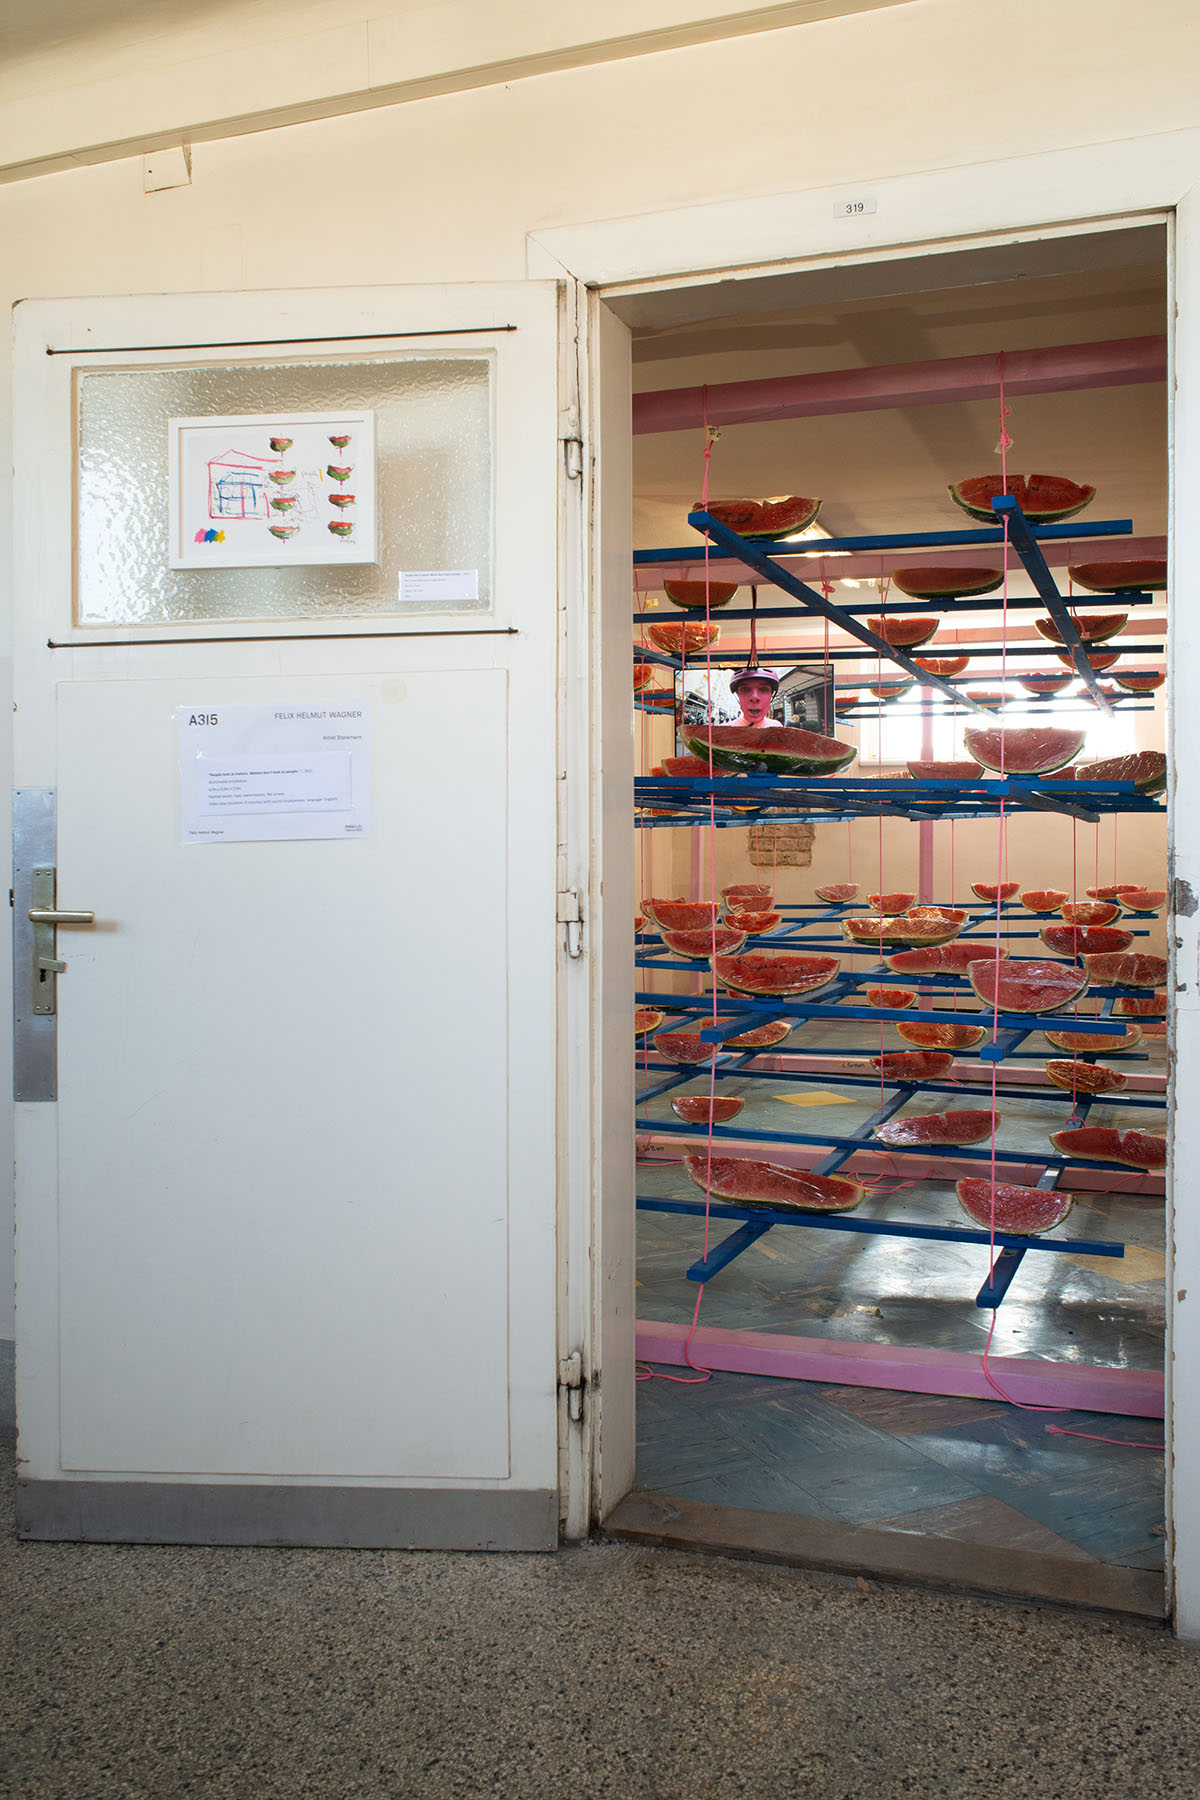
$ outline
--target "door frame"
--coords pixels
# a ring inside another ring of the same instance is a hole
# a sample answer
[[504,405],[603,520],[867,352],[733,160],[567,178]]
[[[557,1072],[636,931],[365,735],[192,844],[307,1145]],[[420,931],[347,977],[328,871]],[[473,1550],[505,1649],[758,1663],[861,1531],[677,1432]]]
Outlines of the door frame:
[[[526,236],[529,276],[568,273],[590,296],[588,353],[598,400],[591,423],[591,454],[618,466],[621,447],[605,443],[603,327],[604,301],[621,293],[800,272],[849,261],[882,259],[1045,235],[1083,234],[1166,219],[1169,237],[1169,538],[1173,592],[1185,593],[1200,585],[1200,539],[1186,534],[1185,498],[1200,486],[1200,129],[1182,131],[859,183],[854,194],[874,198],[875,211],[855,219],[836,216],[847,190],[833,187],[712,202],[624,218],[546,228]],[[1200,1642],[1200,1204],[1184,1171],[1200,1166],[1200,1116],[1175,1100],[1200,1086],[1200,803],[1171,789],[1168,816],[1168,877],[1173,899],[1169,935],[1175,1005],[1168,1038],[1172,1061],[1168,1092],[1166,1417],[1167,1599],[1175,1631],[1185,1641]],[[1200,686],[1200,621],[1177,607],[1169,634],[1166,691],[1168,748],[1174,770],[1200,766],[1200,714],[1175,701]],[[592,673],[591,778],[603,794],[610,775],[603,733],[604,695],[611,683],[601,656]],[[624,1191],[626,1144],[619,1139],[595,1138],[592,1190],[597,1195]],[[620,527],[602,514],[593,520],[592,579],[616,607],[619,581],[606,557],[607,541]],[[612,1344],[618,1366],[624,1361],[624,1324],[596,1302],[594,1366],[604,1368]],[[620,1416],[607,1431],[616,1466],[633,1470],[632,1407],[619,1399]],[[615,912],[599,920],[605,963],[630,962],[626,921]],[[614,1484],[602,1483],[594,1500],[601,1519],[621,1497]],[[604,1019],[594,1019],[592,1067],[597,1078],[603,1061]],[[603,845],[597,842],[593,885],[605,880]],[[610,1364],[608,1386],[610,1408],[618,1371]]]

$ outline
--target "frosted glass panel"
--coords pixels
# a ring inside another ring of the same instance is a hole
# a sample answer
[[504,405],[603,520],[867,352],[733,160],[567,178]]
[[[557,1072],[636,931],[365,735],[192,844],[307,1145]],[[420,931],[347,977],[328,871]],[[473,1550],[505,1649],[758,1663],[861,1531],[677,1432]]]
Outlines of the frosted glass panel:
[[[492,490],[491,357],[439,355],[382,360],[84,373],[78,377],[78,466],[76,536],[76,623],[81,626],[131,626],[233,620],[281,621],[359,618],[415,610],[397,605],[401,571],[478,570],[478,600],[471,605],[422,603],[421,612],[490,610],[492,598]],[[375,413],[380,561],[366,566],[169,570],[168,419],[182,416],[339,411],[353,409]]]

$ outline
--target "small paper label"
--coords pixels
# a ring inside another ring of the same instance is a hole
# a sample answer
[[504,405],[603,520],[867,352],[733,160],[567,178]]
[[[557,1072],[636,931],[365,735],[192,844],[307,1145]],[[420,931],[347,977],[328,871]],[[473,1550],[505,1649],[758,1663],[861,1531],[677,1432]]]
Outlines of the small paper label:
[[399,600],[401,605],[441,605],[475,603],[478,599],[478,570],[419,571],[401,571],[399,579]]
[[841,201],[834,205],[834,218],[852,218],[875,213],[877,209],[877,203],[875,197],[868,197]]

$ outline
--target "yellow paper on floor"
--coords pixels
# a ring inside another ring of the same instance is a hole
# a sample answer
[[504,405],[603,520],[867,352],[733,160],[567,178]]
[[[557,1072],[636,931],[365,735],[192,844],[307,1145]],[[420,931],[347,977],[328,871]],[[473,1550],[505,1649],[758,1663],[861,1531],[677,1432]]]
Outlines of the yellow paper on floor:
[[1165,1257],[1163,1253],[1133,1245],[1127,1245],[1123,1258],[1095,1256],[1085,1254],[1071,1255],[1066,1259],[1071,1263],[1092,1273],[1103,1276],[1115,1282],[1128,1285],[1163,1279],[1165,1274]]
[[774,1098],[796,1106],[805,1107],[847,1104],[853,1103],[850,1097],[823,1090],[815,1090],[797,1094],[791,1093],[774,1095]]

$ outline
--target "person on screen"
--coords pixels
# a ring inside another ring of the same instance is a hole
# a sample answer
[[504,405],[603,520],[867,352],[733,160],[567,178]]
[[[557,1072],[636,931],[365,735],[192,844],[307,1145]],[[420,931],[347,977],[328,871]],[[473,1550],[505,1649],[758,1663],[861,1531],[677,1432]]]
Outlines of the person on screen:
[[780,722],[770,716],[770,709],[779,685],[778,678],[772,670],[759,667],[750,667],[739,671],[730,678],[729,685],[742,711],[742,724],[747,727],[777,727]]

